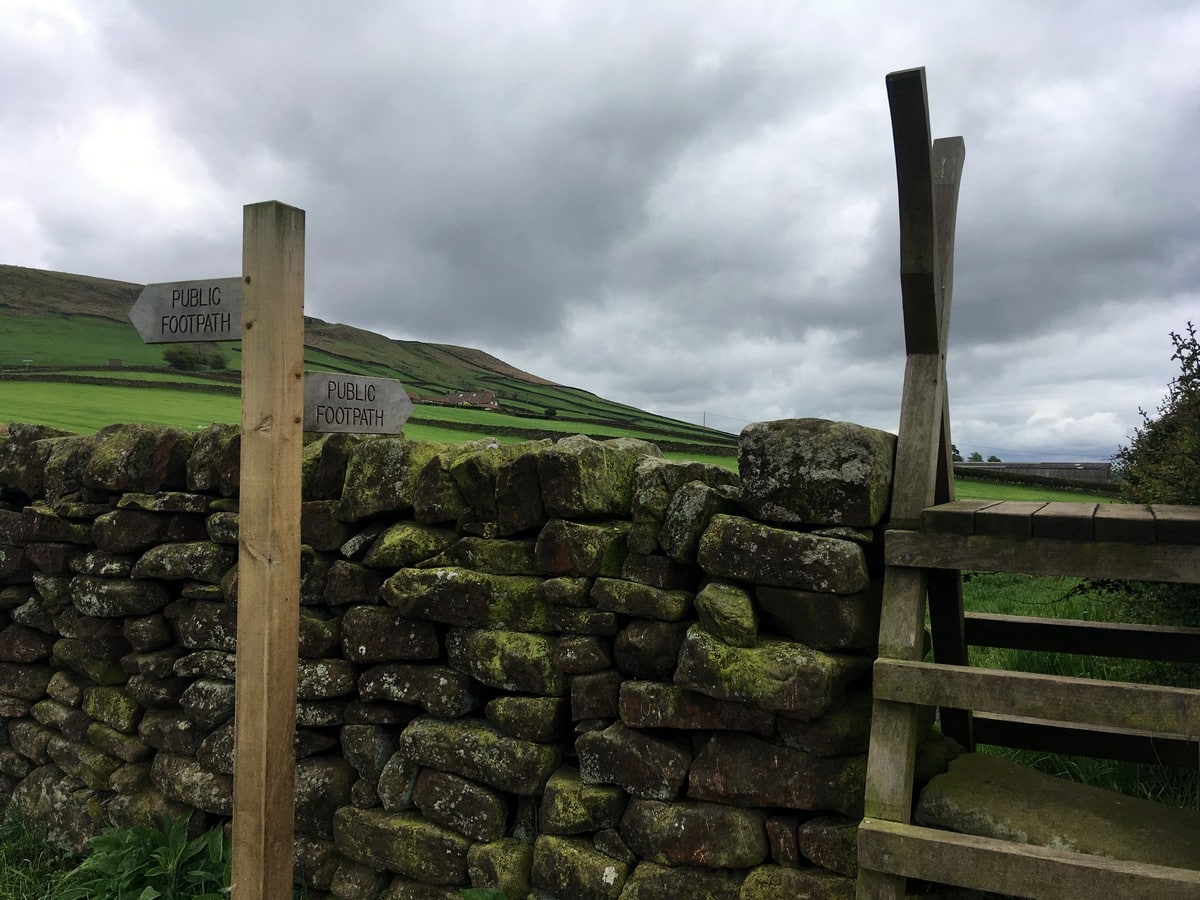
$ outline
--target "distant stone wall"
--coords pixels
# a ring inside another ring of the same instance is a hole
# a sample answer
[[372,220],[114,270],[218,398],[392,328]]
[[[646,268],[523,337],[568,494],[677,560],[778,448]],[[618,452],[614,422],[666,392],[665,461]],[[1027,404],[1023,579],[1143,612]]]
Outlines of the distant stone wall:
[[[740,477],[716,466],[664,461],[655,446],[631,439],[447,445],[328,435],[305,446],[296,800],[296,876],[318,897],[457,897],[461,885],[499,886],[511,897],[852,897],[869,725],[869,678],[880,608],[880,523],[890,491],[894,436],[851,425],[800,420],[748,426],[740,441]],[[94,436],[69,436],[15,424],[0,452],[0,790],[76,851],[104,826],[189,814],[198,830],[231,816],[240,436],[230,425],[193,432],[117,425]]]

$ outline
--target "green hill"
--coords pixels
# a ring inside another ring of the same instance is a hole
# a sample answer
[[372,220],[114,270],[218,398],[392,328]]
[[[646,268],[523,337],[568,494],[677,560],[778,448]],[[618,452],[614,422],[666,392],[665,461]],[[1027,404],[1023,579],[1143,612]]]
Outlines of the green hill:
[[[230,371],[177,372],[164,365],[161,345],[144,345],[127,317],[143,285],[0,264],[0,421],[34,421],[87,432],[111,422],[141,420],[197,425],[236,417],[241,345],[226,343]],[[652,439],[668,451],[725,458],[735,453],[736,439],[726,433],[659,416],[524,372],[481,350],[453,345],[395,340],[367,330],[305,317],[305,361],[309,371],[332,371],[400,379],[418,405],[406,431],[433,430],[435,439],[468,439],[481,433],[514,440],[535,436],[586,433],[601,437],[625,434]],[[495,392],[497,410],[434,405],[434,400],[454,392]]]

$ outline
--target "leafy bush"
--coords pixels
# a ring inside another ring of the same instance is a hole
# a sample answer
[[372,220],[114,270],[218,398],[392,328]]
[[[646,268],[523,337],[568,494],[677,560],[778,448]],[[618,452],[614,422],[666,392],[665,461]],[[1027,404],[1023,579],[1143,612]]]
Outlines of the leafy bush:
[[227,368],[228,358],[224,350],[217,344],[185,344],[168,345],[162,352],[163,359],[170,368],[182,371],[193,371],[203,368],[222,370]]
[[113,900],[219,900],[229,895],[231,844],[218,826],[193,839],[188,839],[188,818],[170,821],[164,830],[145,824],[127,829],[108,828],[92,840],[93,853],[56,885],[49,900],[90,900],[101,897]]

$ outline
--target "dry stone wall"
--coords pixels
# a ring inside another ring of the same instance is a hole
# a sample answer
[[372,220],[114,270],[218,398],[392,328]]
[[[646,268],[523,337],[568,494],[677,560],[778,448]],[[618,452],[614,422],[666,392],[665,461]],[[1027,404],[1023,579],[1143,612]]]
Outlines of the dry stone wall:
[[[297,713],[296,873],[315,897],[453,898],[466,885],[497,887],[513,898],[852,897],[869,725],[869,677],[880,607],[880,523],[890,489],[894,437],[883,432],[816,419],[750,425],[741,438],[741,477],[716,466],[665,461],[654,445],[632,439],[447,445],[345,435],[327,435],[306,445],[303,466],[302,580]],[[239,456],[238,430],[218,425],[196,433],[130,424],[79,437],[15,424],[0,458],[0,790],[75,851],[103,827],[183,815],[202,829],[232,816]]]

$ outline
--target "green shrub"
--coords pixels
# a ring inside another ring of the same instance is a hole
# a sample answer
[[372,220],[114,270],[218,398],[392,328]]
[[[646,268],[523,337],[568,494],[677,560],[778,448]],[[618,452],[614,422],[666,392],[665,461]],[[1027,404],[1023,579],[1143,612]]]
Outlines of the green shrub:
[[108,828],[92,840],[93,853],[58,883],[50,894],[50,900],[90,900],[101,897],[113,900],[219,900],[229,895],[231,844],[218,826],[193,839],[188,839],[188,818],[170,821],[164,830],[145,824],[127,829]]

